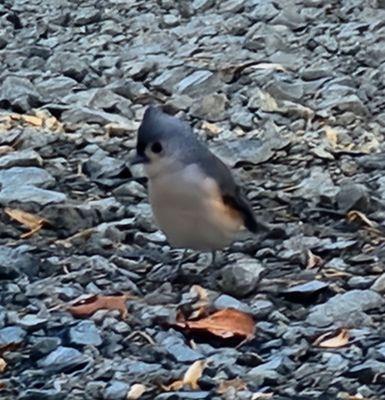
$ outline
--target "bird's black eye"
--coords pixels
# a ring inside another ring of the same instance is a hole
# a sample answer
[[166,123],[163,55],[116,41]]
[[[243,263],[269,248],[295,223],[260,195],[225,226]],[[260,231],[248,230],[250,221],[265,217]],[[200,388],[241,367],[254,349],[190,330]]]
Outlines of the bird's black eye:
[[162,144],[158,142],[154,142],[151,146],[151,149],[153,153],[160,153],[163,149]]

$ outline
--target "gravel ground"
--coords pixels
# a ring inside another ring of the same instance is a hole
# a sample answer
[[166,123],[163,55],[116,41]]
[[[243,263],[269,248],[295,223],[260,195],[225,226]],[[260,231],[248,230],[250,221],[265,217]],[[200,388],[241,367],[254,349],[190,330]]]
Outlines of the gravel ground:
[[[385,124],[385,2],[381,0],[227,0],[160,1],[124,0],[7,0],[0,2],[0,314],[0,398],[6,400],[125,399],[133,384],[145,384],[146,390],[140,399],[280,399],[385,399],[384,253],[385,169],[383,135]],[[169,111],[188,120],[213,151],[229,164],[246,189],[257,214],[274,227],[266,237],[242,237],[222,253],[219,268],[206,268],[210,255],[194,253],[183,267],[183,277],[174,273],[180,252],[170,249],[163,234],[154,226],[141,168],[130,168],[129,157],[135,145],[135,135],[146,104],[153,101],[167,105]],[[252,314],[256,327],[255,338],[241,345],[211,337],[193,335],[172,326],[179,312],[190,313],[198,303],[193,284],[205,288],[211,310],[234,308]],[[126,302],[128,314],[101,309],[87,318],[74,317],[67,306],[84,295],[114,295],[131,293]],[[197,359],[208,362],[196,390],[165,391],[164,386],[178,380]],[[9,216],[14,208],[30,212],[47,221],[34,235]],[[327,348],[318,337],[337,337]]]

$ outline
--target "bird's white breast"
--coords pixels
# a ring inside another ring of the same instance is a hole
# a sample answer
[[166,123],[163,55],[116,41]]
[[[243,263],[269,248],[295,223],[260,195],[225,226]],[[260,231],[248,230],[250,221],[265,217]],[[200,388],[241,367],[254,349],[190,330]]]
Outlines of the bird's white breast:
[[218,187],[213,179],[204,175],[197,165],[193,164],[180,169],[175,169],[155,175],[149,177],[149,192],[150,200],[156,221],[167,237],[172,246],[208,251],[220,249],[229,244],[233,239],[235,234],[243,224],[239,214],[231,210],[224,204]]

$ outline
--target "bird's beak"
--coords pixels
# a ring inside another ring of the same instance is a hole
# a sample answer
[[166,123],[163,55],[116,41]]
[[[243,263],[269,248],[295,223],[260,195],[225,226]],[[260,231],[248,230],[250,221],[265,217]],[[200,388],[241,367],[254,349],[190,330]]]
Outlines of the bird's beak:
[[149,162],[150,161],[147,156],[143,155],[136,154],[130,161],[130,165],[140,164],[144,164]]

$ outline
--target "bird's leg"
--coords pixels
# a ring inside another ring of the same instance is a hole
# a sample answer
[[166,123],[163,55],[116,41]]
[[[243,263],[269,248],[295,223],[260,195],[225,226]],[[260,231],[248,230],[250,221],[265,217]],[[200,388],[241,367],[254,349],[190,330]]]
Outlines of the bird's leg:
[[209,266],[211,267],[215,267],[216,265],[216,259],[217,254],[216,250],[212,250],[214,251],[211,251],[212,258],[211,262]]

